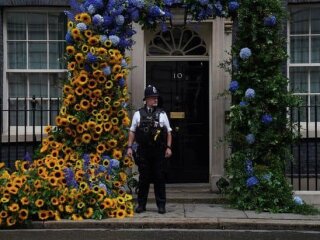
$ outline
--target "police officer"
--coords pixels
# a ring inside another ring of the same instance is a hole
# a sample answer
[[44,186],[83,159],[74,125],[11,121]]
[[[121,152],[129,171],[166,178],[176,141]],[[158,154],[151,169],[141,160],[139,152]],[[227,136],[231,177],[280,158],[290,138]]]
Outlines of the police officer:
[[145,106],[134,113],[130,129],[128,143],[127,155],[132,157],[132,145],[135,140],[138,144],[135,161],[138,166],[139,175],[138,194],[138,205],[134,212],[139,213],[146,211],[147,198],[148,196],[150,183],[153,182],[156,201],[158,209],[158,213],[163,214],[166,212],[165,206],[166,202],[165,177],[166,159],[172,155],[171,147],[172,141],[171,129],[167,115],[162,109],[158,107],[158,99],[159,95],[157,90],[153,85],[148,85],[145,89],[144,96]]

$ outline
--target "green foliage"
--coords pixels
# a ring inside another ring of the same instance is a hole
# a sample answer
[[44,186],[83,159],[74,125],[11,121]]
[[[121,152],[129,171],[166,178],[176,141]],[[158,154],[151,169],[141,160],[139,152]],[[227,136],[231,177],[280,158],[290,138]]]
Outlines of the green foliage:
[[[288,120],[288,110],[299,104],[299,99],[287,91],[288,80],[281,71],[288,56],[285,50],[286,43],[281,23],[285,22],[285,12],[280,0],[241,0],[236,20],[238,24],[237,36],[231,52],[232,59],[221,65],[228,71],[231,67],[226,63],[232,63],[232,80],[237,82],[238,86],[229,89],[232,94],[232,104],[228,118],[229,129],[228,138],[233,152],[226,163],[227,174],[230,182],[228,189],[229,198],[233,206],[242,209],[247,209],[259,211],[282,212],[312,212],[312,207],[305,205],[298,205],[293,202],[292,188],[288,183],[285,176],[285,167],[287,162],[292,159],[289,147],[298,136],[294,133],[295,126]],[[250,97],[246,96],[247,89],[254,90],[255,94]],[[247,54],[241,55],[242,50]]]

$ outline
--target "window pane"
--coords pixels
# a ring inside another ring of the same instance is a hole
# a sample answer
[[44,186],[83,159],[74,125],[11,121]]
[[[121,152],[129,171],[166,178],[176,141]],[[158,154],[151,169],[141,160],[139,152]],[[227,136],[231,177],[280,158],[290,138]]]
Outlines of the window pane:
[[308,37],[291,37],[290,42],[290,59],[291,63],[308,63],[309,61],[309,42]]
[[49,28],[49,39],[52,40],[63,40],[65,36],[66,33],[67,19],[64,13],[50,13],[48,14]]
[[48,124],[52,125],[56,125],[55,123],[55,119],[59,112],[59,106],[60,108],[59,101],[57,100],[51,100],[49,103],[49,109],[50,107],[49,116],[49,122]]
[[[45,100],[37,99],[36,104],[33,106],[35,107],[31,109],[30,114],[30,120],[29,118],[30,124],[31,126],[35,125],[36,126],[43,126],[47,125],[48,121],[48,102]],[[31,106],[31,103],[30,104]]]
[[320,34],[320,8],[311,8],[311,33],[314,34]]
[[312,56],[312,63],[319,63],[320,61],[320,36],[316,37],[312,37],[311,40],[311,46],[312,52],[311,50]]
[[26,43],[24,42],[8,42],[7,48],[8,56],[8,68],[11,69],[26,69]]
[[320,96],[312,96],[310,97],[311,102],[310,111],[310,121],[315,122],[313,121],[317,121],[317,123],[320,119],[320,113],[319,109],[320,103]]
[[65,48],[65,42],[50,42],[49,45],[49,52],[50,56],[49,61],[49,68],[52,69],[64,69],[65,67],[65,65],[63,61],[62,60]]
[[45,13],[29,13],[28,16],[28,39],[31,40],[46,40],[47,38],[47,14]]
[[61,94],[62,90],[62,78],[63,78],[65,74],[63,73],[54,73],[56,74],[51,74],[49,75],[50,87],[50,98],[58,98]]
[[10,106],[9,104],[10,111],[9,118],[10,126],[23,126],[27,124],[26,119],[27,114],[26,110],[27,108],[25,105],[25,101],[22,101],[10,100]]
[[38,98],[41,97],[48,97],[48,75],[44,73],[38,73],[36,74],[30,74],[29,80],[30,84],[30,97],[34,96]]
[[7,75],[9,87],[9,97],[11,98],[20,97],[18,98],[23,98],[27,97],[27,75],[23,73],[8,73]]
[[7,32],[8,40],[26,40],[26,15],[23,13],[15,13],[11,12],[13,13],[8,13],[7,18]]
[[292,34],[308,34],[309,32],[309,8],[305,9],[301,9],[293,10],[291,11],[290,32]]
[[308,69],[304,67],[294,67],[290,68],[290,73],[289,77],[290,79],[291,91],[292,91],[296,93],[307,93],[308,91]]
[[46,69],[47,67],[47,44],[42,42],[30,42],[29,45],[29,68],[32,69]]
[[308,96],[301,96],[301,102],[302,102],[300,107],[297,107],[292,110],[293,121],[296,122],[305,122],[307,118],[306,115],[308,109],[306,109],[306,107],[308,104]]
[[311,84],[310,88],[310,92],[313,93],[320,93],[320,68],[318,67],[316,68],[312,68],[310,72],[310,84]]

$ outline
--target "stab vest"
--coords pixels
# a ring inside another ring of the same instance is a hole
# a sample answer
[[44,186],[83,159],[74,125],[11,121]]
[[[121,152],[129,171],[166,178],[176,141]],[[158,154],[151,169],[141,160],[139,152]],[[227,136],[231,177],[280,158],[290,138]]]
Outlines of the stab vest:
[[146,107],[143,108],[139,109],[140,117],[140,123],[136,130],[135,137],[138,144],[144,146],[159,146],[159,147],[166,144],[167,130],[165,126],[161,127],[160,126],[159,117],[160,119],[160,114],[165,112],[161,108],[156,108],[152,113],[148,113]]

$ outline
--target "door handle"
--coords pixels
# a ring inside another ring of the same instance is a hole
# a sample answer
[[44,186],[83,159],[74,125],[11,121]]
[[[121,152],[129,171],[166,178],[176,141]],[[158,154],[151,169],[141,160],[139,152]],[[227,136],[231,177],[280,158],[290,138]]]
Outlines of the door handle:
[[175,131],[177,132],[181,129],[179,127],[175,127]]

